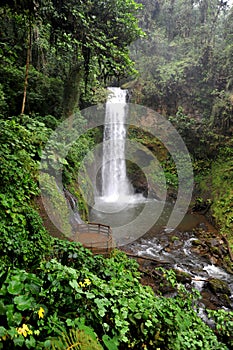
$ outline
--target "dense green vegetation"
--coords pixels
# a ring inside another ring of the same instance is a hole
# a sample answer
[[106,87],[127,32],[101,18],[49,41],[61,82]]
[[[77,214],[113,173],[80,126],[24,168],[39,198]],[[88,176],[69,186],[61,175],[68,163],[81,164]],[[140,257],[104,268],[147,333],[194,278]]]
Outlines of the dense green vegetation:
[[231,63],[232,47],[232,9],[227,8],[227,1],[210,0],[202,1],[173,1],[169,0],[161,1],[144,0],[140,1],[145,5],[143,13],[140,18],[140,24],[147,34],[145,39],[137,42],[132,47],[132,54],[137,63],[137,67],[141,73],[141,79],[136,83],[140,85],[141,96],[140,101],[165,114],[174,115],[181,106],[185,113],[200,119],[212,117],[212,124],[219,127],[226,132],[230,132],[232,125],[232,105],[231,101],[232,81],[232,67]]
[[232,52],[233,48],[232,33],[232,24],[233,8],[228,6],[228,2],[215,0],[176,1],[167,0],[163,1],[142,0],[144,7],[140,14],[140,24],[147,35],[144,39],[139,40],[131,46],[132,56],[140,73],[139,77],[124,85],[132,88],[133,101],[152,108],[168,118],[172,122],[183,138],[192,156],[197,182],[202,181],[198,187],[203,190],[196,196],[212,202],[211,210],[216,223],[221,229],[222,233],[227,234],[229,240],[233,243],[233,218],[232,183],[233,179],[232,162],[233,103],[232,74]]
[[[0,7],[0,139],[1,143],[0,158],[0,349],[96,349],[119,350],[129,349],[194,349],[219,350],[232,348],[233,314],[222,310],[208,312],[216,324],[212,330],[200,319],[194,305],[200,295],[195,291],[188,292],[176,279],[172,271],[158,270],[162,277],[176,289],[176,297],[166,298],[141,284],[137,263],[115,249],[109,257],[95,256],[79,244],[54,238],[47,232],[36,209],[35,199],[40,197],[38,171],[42,152],[51,134],[61,120],[81,108],[104,101],[106,97],[105,84],[108,79],[127,81],[133,88],[133,99],[165,114],[174,124],[184,139],[193,157],[200,197],[212,200],[212,212],[221,232],[231,240],[233,224],[232,189],[232,69],[231,60],[233,44],[232,37],[232,10],[227,10],[223,1],[142,1],[145,5],[142,11],[138,11],[141,7],[132,0],[80,1],[31,0],[9,1],[2,0]],[[63,168],[63,184],[79,197],[80,210],[85,218],[88,211],[77,182],[77,175],[80,164],[87,151],[101,138],[97,129],[85,134],[73,144],[66,159],[58,159]],[[169,184],[175,187],[174,165],[164,150],[161,157]],[[145,144],[152,143],[159,148],[159,143],[134,129],[134,138]],[[54,177],[45,172],[48,196],[53,196]],[[136,42],[129,55],[129,44],[144,34],[138,26],[137,16],[147,36],[142,42]],[[69,237],[69,226],[64,226],[61,233]],[[61,196],[53,199],[59,207],[62,201]],[[80,115],[79,122],[80,129],[85,122]],[[60,216],[63,223],[64,210],[60,207]],[[137,78],[132,58],[140,74]],[[88,188],[88,178],[82,179]]]
[[[154,349],[162,347],[164,349],[228,349],[224,344],[219,342],[212,331],[197,315],[193,308],[193,301],[197,296],[188,293],[181,285],[177,285],[178,291],[177,298],[167,298],[155,295],[150,287],[143,287],[139,282],[139,276],[136,263],[130,260],[122,253],[117,252],[107,259],[100,256],[93,257],[90,253],[77,244],[53,240],[53,252],[50,259],[46,261],[41,261],[35,272],[27,272],[16,268],[1,272],[2,287],[0,291],[1,297],[1,319],[4,326],[0,327],[0,331],[2,348],[23,347],[36,349],[49,348],[68,349],[62,345],[55,347],[62,334],[67,338],[66,343],[73,346],[76,342],[82,344],[78,336],[74,335],[70,344],[69,333],[78,329],[97,337],[106,349]],[[224,339],[232,328],[232,322],[228,322],[222,330]],[[94,349],[84,345],[79,349]],[[221,317],[226,318],[226,314],[222,313]]]

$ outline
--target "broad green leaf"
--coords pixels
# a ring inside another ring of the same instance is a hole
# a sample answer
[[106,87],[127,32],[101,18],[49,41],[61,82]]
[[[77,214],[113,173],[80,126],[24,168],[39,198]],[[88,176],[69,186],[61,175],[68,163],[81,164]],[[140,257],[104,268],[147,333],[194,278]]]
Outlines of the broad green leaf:
[[7,312],[7,316],[8,324],[13,326],[20,325],[21,321],[22,321],[22,317],[21,313],[17,312]]
[[28,309],[32,309],[35,301],[33,297],[28,297],[27,295],[23,295],[21,296],[17,296],[14,298],[14,302],[19,310],[23,311]]
[[69,281],[69,285],[74,289],[76,290],[74,291],[81,292],[82,292],[82,290],[79,285],[77,281],[78,280],[71,280],[73,281]]
[[35,338],[34,340],[34,336],[33,338],[31,335],[29,339],[26,339],[25,343],[26,347],[30,349],[31,348],[35,349],[36,343]]
[[102,338],[103,341],[105,345],[108,350],[118,350],[118,346],[119,342],[118,342],[117,338],[111,338],[107,335],[104,335]]
[[0,300],[0,315],[4,315],[6,311],[5,305],[4,304],[2,300]]
[[16,280],[11,280],[8,285],[7,289],[9,293],[14,295],[21,294],[19,293],[23,290],[24,286],[20,281]]
[[0,326],[0,338],[1,338],[5,335],[6,331],[6,329],[2,326]]
[[19,335],[19,336],[13,339],[14,345],[17,346],[22,347],[22,345],[23,345],[25,340],[24,339],[23,335]]

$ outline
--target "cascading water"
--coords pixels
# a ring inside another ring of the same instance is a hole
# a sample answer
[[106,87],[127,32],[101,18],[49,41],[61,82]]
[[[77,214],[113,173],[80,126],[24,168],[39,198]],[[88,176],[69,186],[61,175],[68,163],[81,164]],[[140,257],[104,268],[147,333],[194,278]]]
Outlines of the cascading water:
[[127,112],[127,102],[126,104],[127,91],[119,88],[112,87],[107,89],[111,92],[111,94],[106,104],[105,123],[103,145],[103,155],[102,178],[102,196],[104,201],[109,202],[124,201],[127,197],[133,193],[132,187],[129,182],[126,173],[125,150],[126,127],[125,124]]
[[80,224],[84,223],[80,216],[78,209],[77,200],[74,195],[71,194],[67,189],[63,189],[63,192],[67,202],[68,206],[70,210],[70,222],[71,226],[74,230],[76,229],[78,224]]

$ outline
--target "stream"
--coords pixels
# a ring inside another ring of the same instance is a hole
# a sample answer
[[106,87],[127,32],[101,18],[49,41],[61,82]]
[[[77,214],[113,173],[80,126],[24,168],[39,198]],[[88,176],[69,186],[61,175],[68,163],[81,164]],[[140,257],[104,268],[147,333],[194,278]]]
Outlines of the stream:
[[[90,220],[94,222],[100,222],[111,226],[113,230],[113,236],[118,247],[124,251],[131,253],[139,257],[147,257],[152,259],[157,262],[156,266],[161,266],[174,269],[190,275],[190,285],[200,291],[202,295],[204,304],[213,309],[221,307],[226,309],[233,310],[233,275],[227,272],[223,267],[219,266],[219,259],[221,255],[227,254],[222,242],[217,233],[215,228],[211,226],[203,215],[195,214],[186,214],[176,230],[171,230],[166,227],[166,221],[173,206],[167,206],[162,214],[156,222],[145,234],[140,236],[141,228],[148,226],[148,217],[144,215],[140,216],[140,226],[134,224],[135,216],[138,216],[144,206],[143,201],[136,201],[129,203],[119,210],[119,204],[99,202],[92,210],[90,214]],[[204,234],[210,237],[206,243],[200,240]],[[151,210],[156,210],[156,201],[150,207]],[[149,214],[156,216],[156,211]],[[217,255],[217,250],[220,255]]]

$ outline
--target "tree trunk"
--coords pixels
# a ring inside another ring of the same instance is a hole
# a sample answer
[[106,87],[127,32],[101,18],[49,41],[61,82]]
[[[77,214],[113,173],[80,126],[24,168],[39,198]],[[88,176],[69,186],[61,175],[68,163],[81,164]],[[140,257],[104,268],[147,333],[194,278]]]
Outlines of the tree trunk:
[[83,75],[83,71],[81,67],[81,64],[77,63],[70,68],[68,75],[65,82],[64,90],[63,111],[63,116],[66,118],[70,117],[74,112],[76,107],[78,106],[80,95],[80,83],[82,79]]
[[28,45],[27,50],[26,65],[25,76],[24,85],[24,89],[22,105],[21,111],[21,115],[23,115],[25,110],[26,98],[27,92],[28,80],[29,70],[31,54],[31,48],[32,44],[31,35],[31,25],[30,23],[28,38]]

